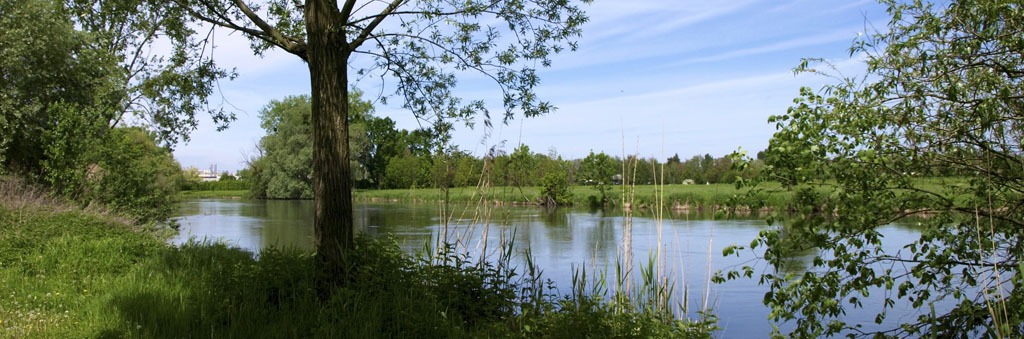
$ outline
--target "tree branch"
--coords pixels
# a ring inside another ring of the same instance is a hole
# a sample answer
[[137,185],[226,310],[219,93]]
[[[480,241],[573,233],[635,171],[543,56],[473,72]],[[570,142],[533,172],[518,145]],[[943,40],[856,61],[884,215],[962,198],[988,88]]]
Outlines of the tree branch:
[[[373,32],[385,18],[395,12],[406,0],[393,0],[372,22],[362,29],[356,39],[349,43],[349,51],[355,50],[370,37]],[[348,0],[345,5],[348,6],[352,0]]]
[[246,4],[241,0],[231,0],[246,17],[270,37],[272,39],[263,39],[295,55],[305,58],[306,47],[304,42],[299,42],[284,35],[274,27],[266,22],[258,15]]

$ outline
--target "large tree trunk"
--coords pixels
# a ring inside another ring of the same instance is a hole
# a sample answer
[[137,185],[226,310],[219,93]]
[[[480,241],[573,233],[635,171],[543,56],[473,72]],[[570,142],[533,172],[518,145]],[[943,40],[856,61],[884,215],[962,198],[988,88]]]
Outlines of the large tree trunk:
[[353,246],[353,227],[348,136],[348,108],[347,59],[349,52],[346,44],[336,0],[307,0],[305,11],[308,46],[308,65],[311,79],[313,143],[313,184],[315,207],[314,221],[317,271],[317,287],[322,297],[329,296],[334,287],[343,282],[345,275],[345,255]]

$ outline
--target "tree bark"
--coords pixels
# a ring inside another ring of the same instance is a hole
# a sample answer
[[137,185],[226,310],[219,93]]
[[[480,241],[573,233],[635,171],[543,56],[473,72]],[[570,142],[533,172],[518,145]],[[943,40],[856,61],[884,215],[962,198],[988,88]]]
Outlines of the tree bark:
[[349,52],[336,0],[306,0],[305,14],[308,43],[308,62],[311,84],[313,143],[313,183],[315,210],[314,220],[317,274],[317,289],[322,297],[329,297],[333,288],[345,281],[346,254],[353,246],[353,222],[348,137],[348,96],[347,61]]

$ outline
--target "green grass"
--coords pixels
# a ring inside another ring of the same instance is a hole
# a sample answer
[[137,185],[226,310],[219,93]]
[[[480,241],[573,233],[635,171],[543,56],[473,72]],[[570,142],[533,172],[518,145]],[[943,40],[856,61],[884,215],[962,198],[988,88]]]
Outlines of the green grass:
[[180,192],[180,198],[185,200],[192,199],[223,198],[221,199],[235,198],[239,199],[247,197],[248,190],[188,190]]
[[358,250],[351,256],[350,283],[336,290],[333,298],[323,301],[315,294],[312,254],[298,250],[272,249],[253,254],[221,244],[190,244],[179,247],[169,246],[152,233],[110,217],[70,209],[3,202],[0,211],[0,337],[183,338],[291,337],[428,338],[455,337],[555,338],[562,337],[711,337],[713,323],[682,320],[623,300],[585,297],[562,297],[522,292],[538,290],[537,282],[499,265],[476,265],[465,255],[450,254],[437,258],[406,255],[390,238],[360,239]]
[[[662,200],[666,207],[687,208],[694,210],[712,210],[731,203],[730,199],[737,199],[748,193],[747,189],[737,190],[733,184],[712,184],[708,185],[668,185],[664,186],[646,185],[634,186],[631,200],[628,186],[613,186],[607,196],[616,204],[620,203],[625,195],[626,201],[633,201],[633,205],[642,208],[654,206]],[[532,204],[537,201],[541,191],[539,187],[499,187],[487,189],[485,198],[480,190],[474,187],[458,187],[449,189],[448,201],[453,203],[474,204],[484,202],[492,204]],[[445,200],[441,189],[430,188],[415,189],[365,190],[355,192],[356,201],[379,202],[416,202],[433,203]],[[572,190],[574,206],[588,206],[591,197],[599,197],[600,192],[591,186],[574,186]],[[763,203],[769,207],[785,207],[791,194],[781,193],[764,197]],[[768,184],[766,188],[778,188],[778,185]]]

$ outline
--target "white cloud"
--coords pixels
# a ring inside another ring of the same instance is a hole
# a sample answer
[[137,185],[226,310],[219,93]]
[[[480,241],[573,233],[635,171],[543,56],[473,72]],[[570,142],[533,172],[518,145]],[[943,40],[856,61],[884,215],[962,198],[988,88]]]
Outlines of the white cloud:
[[738,49],[707,56],[684,59],[675,65],[718,61],[729,59],[750,56],[774,52],[790,50],[812,46],[838,42],[851,42],[857,35],[856,30],[851,29],[847,30],[841,30],[808,36],[804,36],[759,46]]

